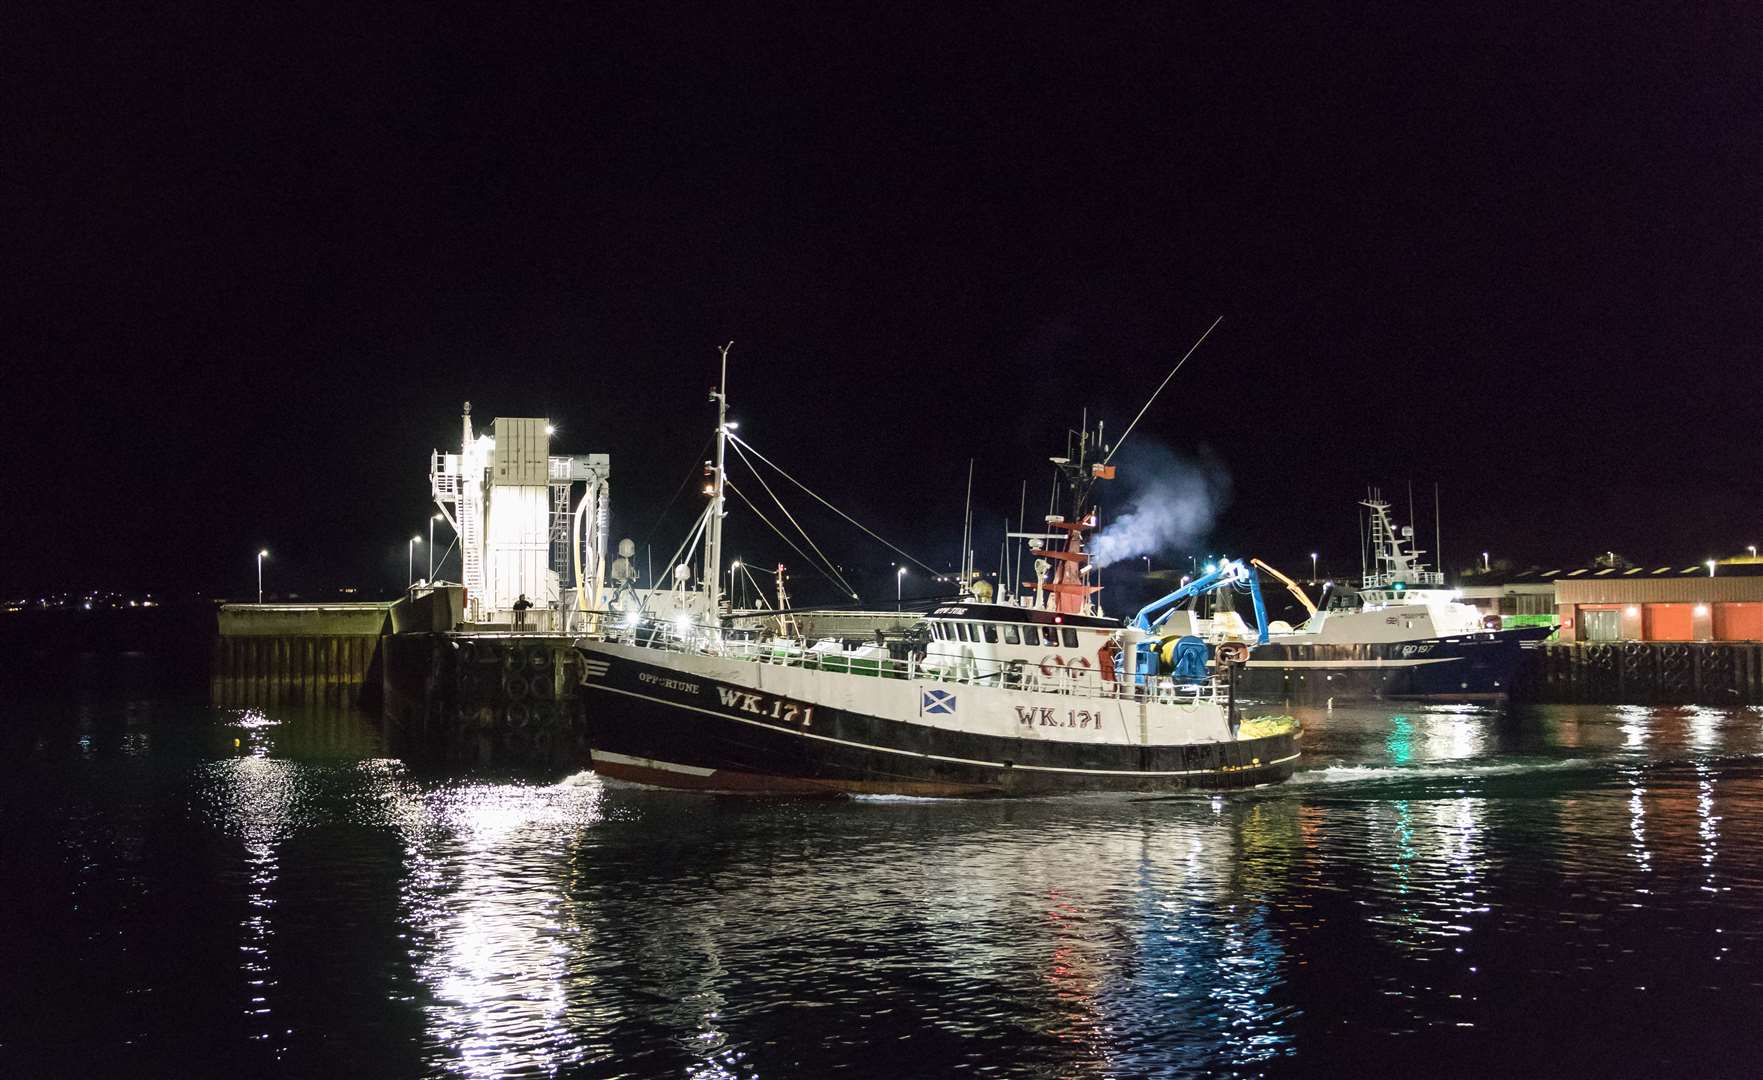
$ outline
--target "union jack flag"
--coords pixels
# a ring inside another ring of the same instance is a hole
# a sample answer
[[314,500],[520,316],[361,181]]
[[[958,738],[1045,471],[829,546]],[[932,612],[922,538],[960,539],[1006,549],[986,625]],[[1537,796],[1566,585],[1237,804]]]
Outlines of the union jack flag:
[[928,689],[921,691],[921,715],[953,715],[956,709],[956,698],[952,691]]

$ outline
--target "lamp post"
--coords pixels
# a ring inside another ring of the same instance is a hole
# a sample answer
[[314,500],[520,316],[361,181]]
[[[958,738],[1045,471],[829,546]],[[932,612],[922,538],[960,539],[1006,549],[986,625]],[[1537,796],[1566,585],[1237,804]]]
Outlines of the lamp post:
[[1490,569],[1489,552],[1485,551],[1482,553],[1484,564],[1484,573]]
[[1754,560],[1758,555],[1758,549],[1757,545],[1746,545],[1750,555]]
[[414,534],[407,545],[408,559],[408,582],[407,587],[414,585],[414,546],[421,541],[421,537]]
[[261,549],[257,554],[256,564],[258,584],[257,593],[257,602],[261,605],[263,602],[263,576],[262,568],[264,559],[268,557],[269,553],[266,549]]
[[897,568],[896,577],[896,590],[897,610],[903,609],[903,598],[902,594],[903,582],[903,578],[906,573],[906,568],[902,566]]
[[1715,576],[1717,562],[1713,559],[1708,559],[1705,564],[1708,569],[1709,575],[1711,578]]
[[431,516],[429,524],[428,559],[428,580],[432,583],[434,579],[434,531],[435,523],[441,519],[442,515],[435,514]]
[[1149,575],[1152,571],[1150,556],[1142,556],[1146,566],[1146,574]]
[[1317,568],[1318,562],[1318,553],[1313,551],[1310,555],[1312,562],[1312,583],[1314,583],[1318,576]]
[[741,560],[738,558],[731,561],[729,568],[729,594],[734,605],[738,607],[738,600],[736,595],[737,579],[736,575],[742,565]]

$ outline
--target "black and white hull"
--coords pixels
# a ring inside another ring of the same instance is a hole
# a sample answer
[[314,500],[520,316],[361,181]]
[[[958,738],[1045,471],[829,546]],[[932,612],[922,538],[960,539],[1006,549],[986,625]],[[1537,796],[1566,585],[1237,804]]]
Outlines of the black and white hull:
[[664,786],[720,792],[795,794],[889,794],[935,796],[1029,795],[1089,791],[1153,791],[1242,788],[1289,778],[1298,756],[1296,724],[1252,720],[1233,729],[1228,703],[1210,698],[1177,699],[1122,687],[1070,692],[875,674],[852,674],[746,658],[590,640],[579,642],[594,770],[606,776]]

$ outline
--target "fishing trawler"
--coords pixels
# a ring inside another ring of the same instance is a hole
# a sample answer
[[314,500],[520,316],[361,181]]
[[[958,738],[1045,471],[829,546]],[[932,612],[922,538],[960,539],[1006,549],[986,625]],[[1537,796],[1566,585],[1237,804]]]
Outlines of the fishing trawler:
[[1237,687],[1241,699],[1262,702],[1389,699],[1468,702],[1504,700],[1510,693],[1525,647],[1550,635],[1552,627],[1500,628],[1486,623],[1481,613],[1447,585],[1444,575],[1422,563],[1411,527],[1395,527],[1388,504],[1374,493],[1361,503],[1369,513],[1370,557],[1358,589],[1333,588],[1320,611],[1289,579],[1258,560],[1253,565],[1278,577],[1310,613],[1299,627],[1268,621],[1258,589],[1254,592],[1255,626],[1230,610],[1194,620],[1189,631],[1215,643],[1236,640],[1253,644]]
[[720,614],[721,538],[727,441],[726,349],[719,388],[716,462],[706,508],[693,532],[704,540],[701,586],[689,588],[690,568],[676,564],[674,586],[662,598],[629,592],[596,632],[577,640],[593,769],[608,777],[669,787],[728,793],[956,796],[1035,795],[1070,792],[1245,788],[1287,779],[1299,758],[1297,724],[1288,717],[1240,717],[1230,690],[1234,664],[1216,663],[1198,640],[1166,641],[1101,616],[1084,537],[1096,526],[1090,486],[1113,471],[1086,461],[1088,435],[1075,458],[1054,458],[1069,492],[1071,512],[1050,517],[1037,551],[1036,579],[1016,602],[954,603],[935,608],[905,636],[865,642],[809,641],[779,633],[737,633]]

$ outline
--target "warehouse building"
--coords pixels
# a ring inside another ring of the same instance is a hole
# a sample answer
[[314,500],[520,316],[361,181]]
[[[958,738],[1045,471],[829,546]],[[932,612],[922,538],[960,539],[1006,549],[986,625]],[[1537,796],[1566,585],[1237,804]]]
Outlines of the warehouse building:
[[1641,641],[1763,641],[1763,561],[1739,559],[1714,564],[1588,569],[1553,572],[1561,640],[1585,642]]
[[1463,602],[1477,608],[1484,617],[1498,617],[1503,628],[1555,625],[1557,614],[1555,579],[1562,574],[1562,570],[1533,569],[1519,571],[1473,571],[1463,575],[1457,587]]

